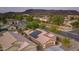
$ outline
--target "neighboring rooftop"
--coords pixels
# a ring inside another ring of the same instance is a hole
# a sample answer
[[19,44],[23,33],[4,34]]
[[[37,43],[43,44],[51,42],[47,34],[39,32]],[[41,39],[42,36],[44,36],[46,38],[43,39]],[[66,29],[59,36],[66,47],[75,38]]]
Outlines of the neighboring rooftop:
[[10,48],[14,45],[12,44],[18,41],[21,42],[21,43],[18,48],[17,50],[22,50],[24,48],[29,46],[30,45],[35,45],[33,42],[29,41],[30,40],[21,35],[16,33],[10,32],[6,32],[3,34],[4,35],[0,37],[0,43],[2,46],[3,50],[5,50]]
[[27,33],[27,34],[33,36],[31,37],[36,38],[34,39],[38,41],[42,44],[43,44],[50,40],[56,41],[56,37],[55,34],[51,33],[48,32],[40,29],[37,29],[33,31],[28,30],[24,32]]

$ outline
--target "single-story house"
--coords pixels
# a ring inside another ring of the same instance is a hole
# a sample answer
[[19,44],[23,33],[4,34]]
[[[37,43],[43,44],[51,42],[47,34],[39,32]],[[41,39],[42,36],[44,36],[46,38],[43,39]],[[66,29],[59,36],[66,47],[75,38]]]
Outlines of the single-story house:
[[40,29],[35,29],[37,30],[29,30],[25,31],[26,34],[31,37],[31,40],[37,44],[37,45],[43,47],[41,48],[45,48],[55,45],[56,41],[56,37],[55,34],[51,33],[48,32]]
[[41,17],[36,17],[32,18],[43,22],[48,22],[49,17],[45,16]]
[[70,17],[64,17],[64,22],[62,26],[59,26],[59,30],[66,31],[71,31],[73,28],[74,27],[70,24],[75,22],[79,20],[77,19],[70,20]]
[[8,31],[9,30],[13,31],[17,29],[18,28],[12,25],[8,27]]
[[48,18],[49,17],[45,16],[41,18],[39,18],[39,20],[44,22],[48,22]]
[[4,52],[5,51],[36,51],[37,49],[37,45],[28,39],[21,35],[17,33],[11,32],[6,32],[2,34],[4,35],[0,37],[0,44]]

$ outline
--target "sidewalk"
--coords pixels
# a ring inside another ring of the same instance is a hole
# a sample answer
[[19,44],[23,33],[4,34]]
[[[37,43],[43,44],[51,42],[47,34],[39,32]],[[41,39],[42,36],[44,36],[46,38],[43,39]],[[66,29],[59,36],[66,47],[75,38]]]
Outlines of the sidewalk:
[[61,48],[62,44],[60,42],[58,45],[52,46],[48,48],[44,49],[44,51],[65,51]]

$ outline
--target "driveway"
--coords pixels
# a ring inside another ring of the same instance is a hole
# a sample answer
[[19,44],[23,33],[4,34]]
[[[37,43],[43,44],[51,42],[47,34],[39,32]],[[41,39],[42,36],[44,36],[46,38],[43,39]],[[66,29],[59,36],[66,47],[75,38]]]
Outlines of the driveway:
[[59,44],[54,46],[51,46],[43,50],[46,51],[64,51],[61,47],[62,45],[59,41]]
[[58,46],[52,46],[50,47],[45,49],[44,51],[65,51],[63,49]]

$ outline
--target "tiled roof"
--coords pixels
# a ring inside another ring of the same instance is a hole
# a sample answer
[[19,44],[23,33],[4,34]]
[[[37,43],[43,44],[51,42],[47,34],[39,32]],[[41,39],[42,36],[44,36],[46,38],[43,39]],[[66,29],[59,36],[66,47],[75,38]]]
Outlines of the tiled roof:
[[[30,31],[28,30],[24,32],[27,33],[29,35],[30,34],[37,30],[39,31],[42,32],[38,35],[35,36],[39,36],[38,37],[34,39],[38,41],[42,44],[43,44],[50,40],[56,41],[56,37],[53,33],[49,33],[46,31],[40,29],[36,29],[36,30],[32,31],[34,30]],[[34,38],[33,35],[32,37]]]
[[35,45],[33,42],[29,41],[30,40],[21,35],[16,33],[11,32],[7,32],[5,33],[4,34],[1,38],[0,36],[0,44],[2,45],[3,49],[4,50],[5,50],[13,46],[12,43],[14,43],[14,42],[19,40],[19,41],[23,42],[20,46],[18,50],[22,50],[20,49],[27,47],[29,45]]
[[5,50],[11,47],[13,42],[17,41],[16,40],[10,33],[7,32],[5,33],[4,34],[1,38],[0,36],[0,44],[2,45],[3,49],[4,50]]

